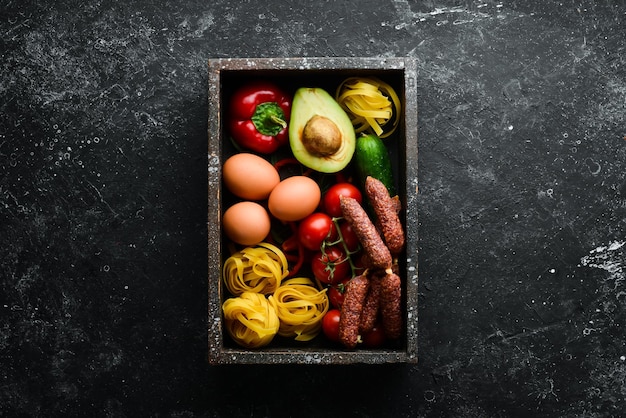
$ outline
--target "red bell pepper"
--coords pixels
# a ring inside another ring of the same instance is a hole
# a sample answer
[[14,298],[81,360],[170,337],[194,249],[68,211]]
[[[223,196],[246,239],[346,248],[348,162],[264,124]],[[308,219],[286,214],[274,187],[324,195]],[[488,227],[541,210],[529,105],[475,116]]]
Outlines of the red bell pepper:
[[264,81],[260,81],[245,85],[237,90],[232,97],[230,103],[230,118],[229,127],[232,138],[241,147],[263,154],[271,154],[289,142],[288,129],[291,107],[291,97],[274,84]]

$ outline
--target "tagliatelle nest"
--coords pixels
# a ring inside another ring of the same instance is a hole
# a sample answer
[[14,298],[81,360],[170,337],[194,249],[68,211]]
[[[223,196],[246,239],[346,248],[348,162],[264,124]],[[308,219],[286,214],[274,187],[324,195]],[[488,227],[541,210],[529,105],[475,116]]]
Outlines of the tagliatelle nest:
[[267,299],[276,311],[280,321],[278,334],[285,337],[294,337],[296,341],[309,341],[319,334],[322,325],[321,321],[329,309],[329,300],[326,294],[326,289],[319,290],[310,278],[301,277],[287,280]]
[[259,348],[269,344],[277,333],[280,325],[279,319],[274,308],[270,304],[264,295],[258,293],[248,292],[244,292],[240,296],[227,299],[222,306],[224,315],[225,327],[229,335],[240,345],[247,348]]
[[[397,128],[400,120],[401,102],[396,92],[390,85],[375,77],[350,77],[342,82],[338,87],[336,93],[336,100],[350,118],[356,133],[368,132],[373,133],[381,138],[385,138],[392,134]],[[387,125],[391,122],[390,127]]]
[[246,292],[260,293],[265,295],[273,293],[281,284],[282,280],[288,275],[288,264],[285,255],[280,249],[273,245],[268,243],[261,243],[254,247],[247,247],[229,257],[225,262],[222,270],[224,283],[231,294],[236,296]]

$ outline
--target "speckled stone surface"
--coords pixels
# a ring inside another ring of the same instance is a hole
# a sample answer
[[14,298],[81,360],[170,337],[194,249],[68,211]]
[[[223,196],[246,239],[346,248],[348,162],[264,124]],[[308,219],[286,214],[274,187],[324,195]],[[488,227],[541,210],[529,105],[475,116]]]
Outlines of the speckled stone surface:
[[[626,11],[624,1],[377,1],[320,3],[227,1],[143,2],[4,2],[0,9],[0,257],[0,416],[229,416],[512,417],[618,417],[626,408],[626,169],[626,38],[623,31]],[[419,363],[372,366],[262,365],[210,366],[207,359],[207,58],[348,56],[361,57],[411,56],[417,60],[419,119]]]

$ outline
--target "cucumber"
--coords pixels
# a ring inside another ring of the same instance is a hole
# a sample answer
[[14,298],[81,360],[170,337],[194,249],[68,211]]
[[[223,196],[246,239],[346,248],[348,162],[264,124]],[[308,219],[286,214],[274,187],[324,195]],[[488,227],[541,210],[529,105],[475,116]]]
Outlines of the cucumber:
[[356,140],[356,145],[354,157],[356,170],[361,186],[363,186],[367,176],[371,176],[381,181],[387,188],[391,196],[395,196],[395,185],[391,163],[387,148],[381,139],[372,133],[367,135],[359,136]]

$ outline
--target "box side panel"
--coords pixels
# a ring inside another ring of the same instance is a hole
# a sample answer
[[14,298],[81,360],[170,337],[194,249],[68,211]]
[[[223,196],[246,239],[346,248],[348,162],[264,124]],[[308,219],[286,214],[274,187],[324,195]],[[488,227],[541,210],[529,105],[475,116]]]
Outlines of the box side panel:
[[221,140],[221,120],[220,116],[221,98],[220,66],[219,62],[209,61],[208,106],[208,164],[207,168],[208,182],[208,212],[207,227],[208,261],[208,320],[209,358],[210,362],[217,362],[223,348],[223,340],[221,316],[221,282],[220,278],[221,264],[221,188],[220,184],[221,180],[222,153]]
[[404,160],[406,161],[406,230],[407,236],[406,255],[407,265],[406,269],[407,293],[407,353],[410,362],[416,362],[418,351],[418,304],[419,300],[418,281],[418,242],[419,238],[418,231],[418,116],[417,93],[417,64],[415,60],[407,59],[405,70],[405,108],[405,131],[406,139]]
[[293,364],[316,365],[335,365],[358,364],[380,364],[403,363],[409,362],[406,353],[398,351],[376,350],[340,351],[342,350],[298,350],[300,351],[275,349],[265,350],[259,352],[239,349],[225,349],[219,363],[222,364]]

